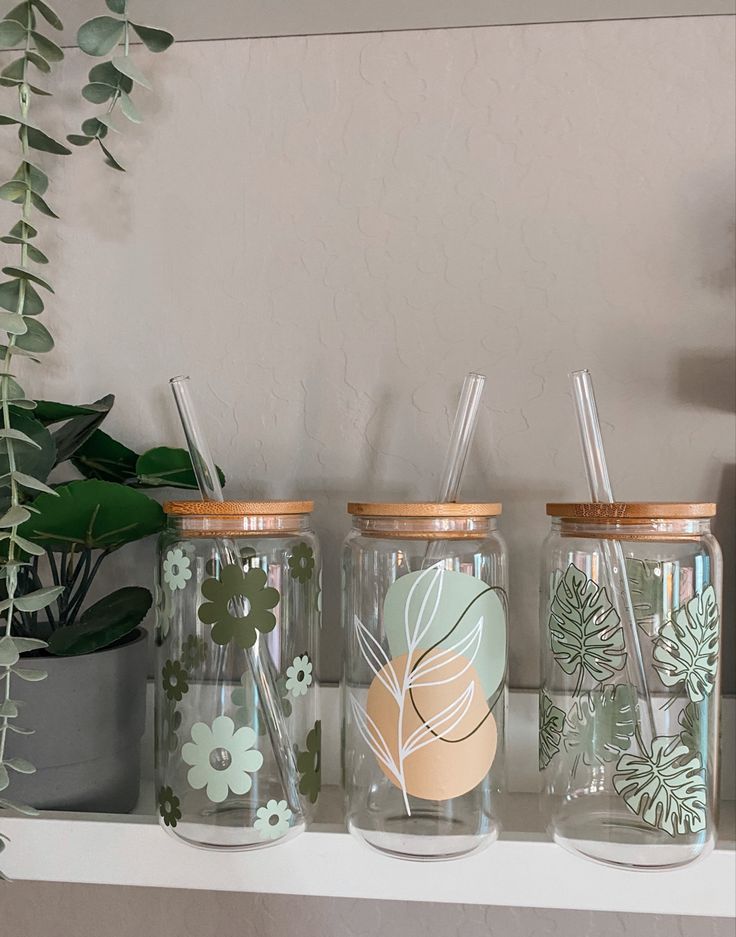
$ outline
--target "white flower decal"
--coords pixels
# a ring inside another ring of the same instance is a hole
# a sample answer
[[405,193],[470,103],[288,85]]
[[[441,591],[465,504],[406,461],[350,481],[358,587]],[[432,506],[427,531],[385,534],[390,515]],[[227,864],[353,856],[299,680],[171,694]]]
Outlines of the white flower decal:
[[169,632],[172,613],[172,595],[170,590],[161,588],[157,582],[154,586],[154,605],[156,613],[157,635],[159,641],[163,641],[167,636]]
[[257,808],[257,818],[254,823],[254,827],[258,832],[260,837],[264,839],[276,839],[286,834],[289,829],[292,812],[288,807],[286,800],[277,801],[273,799],[268,801],[265,807]]
[[192,574],[190,567],[191,561],[179,547],[168,551],[162,565],[163,569],[163,579],[172,592],[185,589],[188,580],[191,578]]
[[185,763],[191,766],[187,776],[190,786],[195,789],[207,788],[207,798],[215,803],[222,803],[226,798],[229,790],[238,796],[247,793],[253,784],[250,774],[259,770],[263,763],[263,755],[253,747],[258,737],[251,727],[241,727],[236,732],[233,720],[227,716],[217,716],[211,727],[203,723],[196,723],[191,730],[192,741],[182,746],[182,757]]
[[312,674],[313,666],[307,654],[295,657],[292,665],[288,667],[286,672],[287,676],[286,687],[293,697],[297,697],[305,695],[313,680]]

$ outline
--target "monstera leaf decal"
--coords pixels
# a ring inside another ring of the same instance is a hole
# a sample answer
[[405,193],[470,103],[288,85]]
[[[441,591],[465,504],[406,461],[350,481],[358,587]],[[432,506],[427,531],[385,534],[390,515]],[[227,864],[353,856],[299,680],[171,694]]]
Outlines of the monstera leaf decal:
[[539,767],[540,771],[547,767],[552,759],[559,751],[565,724],[565,713],[559,707],[555,706],[550,698],[544,691],[540,689],[539,696]]
[[680,737],[684,745],[691,751],[695,753],[700,752],[702,747],[701,742],[702,733],[700,712],[700,708],[698,704],[689,701],[686,706],[679,714],[678,721],[681,727]]
[[592,691],[577,700],[567,717],[568,729],[565,740],[565,748],[573,757],[572,774],[576,773],[580,760],[588,766],[613,762],[629,748],[637,726],[637,700],[635,688],[629,685],[623,684],[614,686],[605,686],[598,690]]
[[656,668],[663,683],[669,688],[684,683],[689,700],[699,703],[713,692],[718,662],[719,638],[719,611],[715,592],[712,586],[708,586],[703,592],[696,595],[674,613],[673,619],[662,629],[653,654]]
[[664,736],[653,739],[651,754],[645,751],[643,755],[624,755],[619,759],[613,781],[614,788],[623,798],[630,810],[651,826],[672,836],[700,832],[706,828],[706,789],[700,756],[689,750],[682,742],[680,736],[668,737]]
[[549,629],[551,648],[555,659],[565,673],[578,676],[574,695],[579,695],[586,673],[597,684],[609,679],[614,673],[623,669],[626,661],[623,633],[618,615],[610,602],[605,588],[588,579],[584,573],[571,564],[557,586],[550,608]]

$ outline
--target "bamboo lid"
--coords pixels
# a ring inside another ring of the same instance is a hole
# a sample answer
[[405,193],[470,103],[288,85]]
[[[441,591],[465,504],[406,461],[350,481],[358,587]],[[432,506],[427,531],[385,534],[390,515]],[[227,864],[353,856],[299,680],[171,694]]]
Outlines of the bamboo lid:
[[546,508],[547,515],[568,520],[596,520],[612,522],[619,520],[669,520],[710,518],[716,515],[716,505],[712,503],[682,502],[618,502],[608,503],[597,502],[593,503],[547,503]]
[[312,512],[314,505],[314,501],[214,501],[191,500],[187,501],[166,501],[163,506],[165,514],[173,516],[227,516],[272,515],[297,515],[308,514]]
[[463,517],[485,517],[498,516],[503,512],[501,503],[417,502],[391,503],[381,503],[349,502],[347,506],[347,512],[353,516],[374,517],[448,518]]

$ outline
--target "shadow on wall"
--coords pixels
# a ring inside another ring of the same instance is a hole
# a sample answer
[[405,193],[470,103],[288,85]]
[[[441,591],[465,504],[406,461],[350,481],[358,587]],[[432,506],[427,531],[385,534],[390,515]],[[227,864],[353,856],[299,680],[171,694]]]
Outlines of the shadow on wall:
[[736,630],[733,625],[736,615],[736,583],[734,572],[736,565],[736,464],[722,466],[718,498],[718,513],[713,525],[713,531],[723,550],[723,566],[724,570],[721,627],[723,639],[722,658],[725,664],[723,675],[725,692],[734,692],[734,686],[729,686],[727,673],[733,673],[733,663],[736,659]]
[[715,350],[690,351],[681,357],[676,366],[675,381],[675,393],[677,400],[689,404],[732,413],[736,410],[736,371],[733,354],[728,354]]

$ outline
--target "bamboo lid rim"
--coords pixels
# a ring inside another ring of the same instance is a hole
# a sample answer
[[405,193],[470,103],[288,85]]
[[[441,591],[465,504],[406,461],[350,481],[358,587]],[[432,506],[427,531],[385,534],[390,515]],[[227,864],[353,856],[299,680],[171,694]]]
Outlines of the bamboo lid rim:
[[497,516],[502,513],[502,504],[497,502],[482,503],[442,502],[403,502],[399,503],[381,502],[349,502],[347,506],[347,512],[353,516],[370,517],[448,518],[464,517],[488,517]]
[[299,515],[308,514],[313,511],[314,504],[313,500],[293,501],[220,501],[188,500],[190,501],[168,501],[164,503],[163,508],[165,513],[170,516],[227,516],[231,517],[255,515]]
[[570,520],[613,520],[622,519],[657,520],[700,519],[714,517],[718,511],[715,503],[697,502],[582,502],[580,503],[546,503],[546,512],[548,516]]

